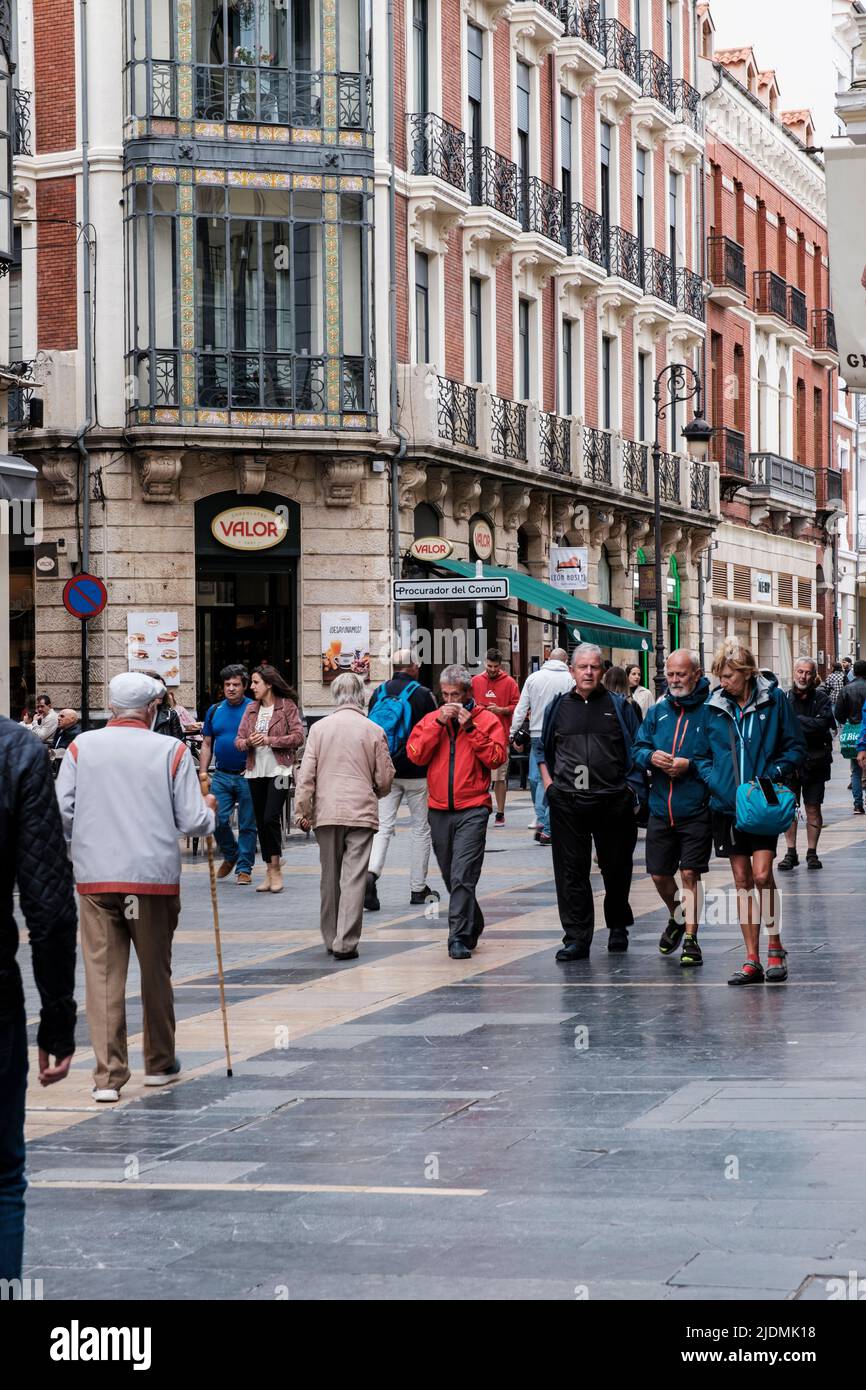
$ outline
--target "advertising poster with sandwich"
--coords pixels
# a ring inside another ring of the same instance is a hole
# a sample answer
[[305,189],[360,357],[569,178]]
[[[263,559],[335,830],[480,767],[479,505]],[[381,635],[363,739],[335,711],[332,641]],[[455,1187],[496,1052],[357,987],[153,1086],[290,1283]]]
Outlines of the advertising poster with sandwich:
[[179,628],[177,612],[128,612],[127,617],[127,662],[129,671],[156,671],[168,686],[178,686],[180,682],[180,659]]
[[365,682],[370,680],[369,612],[322,612],[321,617],[322,666],[322,679],[324,684],[329,684],[340,674],[351,672],[357,675]]
[[569,591],[584,590],[588,589],[588,548],[560,547],[550,547],[550,583],[553,587]]

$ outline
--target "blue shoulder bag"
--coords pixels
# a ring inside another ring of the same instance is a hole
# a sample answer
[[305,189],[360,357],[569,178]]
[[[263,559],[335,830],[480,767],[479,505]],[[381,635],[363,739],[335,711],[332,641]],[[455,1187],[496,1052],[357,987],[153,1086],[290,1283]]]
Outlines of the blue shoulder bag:
[[[736,789],[735,806],[735,825],[738,830],[758,836],[773,837],[785,832],[791,825],[796,815],[796,798],[793,792],[781,783],[772,781],[768,778],[754,778],[741,782],[737,758],[734,729],[729,724],[729,731]],[[753,768],[758,764],[763,744],[764,731],[762,728],[757,757],[751,759]],[[762,782],[769,785],[772,794],[769,798]]]

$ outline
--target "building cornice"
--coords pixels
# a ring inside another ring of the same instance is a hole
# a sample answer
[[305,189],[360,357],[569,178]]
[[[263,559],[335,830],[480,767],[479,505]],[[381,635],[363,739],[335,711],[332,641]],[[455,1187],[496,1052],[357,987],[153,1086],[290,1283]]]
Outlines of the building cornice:
[[781,132],[770,119],[748,100],[744,99],[732,84],[724,81],[718,89],[705,97],[704,108],[707,137],[727,144],[769,178],[788,196],[821,224],[826,226],[826,206],[825,183],[822,171]]

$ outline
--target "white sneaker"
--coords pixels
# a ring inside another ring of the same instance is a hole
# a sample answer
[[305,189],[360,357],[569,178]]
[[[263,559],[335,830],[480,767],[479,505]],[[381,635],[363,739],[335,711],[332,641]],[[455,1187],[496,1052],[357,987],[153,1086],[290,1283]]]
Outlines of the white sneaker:
[[100,1088],[94,1087],[91,1094],[93,1099],[98,1102],[118,1102],[120,1098],[120,1093],[118,1089],[114,1088]]
[[174,1065],[168,1072],[159,1074],[146,1074],[144,1078],[144,1085],[149,1087],[162,1086],[170,1083],[178,1079],[181,1069],[181,1065],[180,1061],[176,1059]]

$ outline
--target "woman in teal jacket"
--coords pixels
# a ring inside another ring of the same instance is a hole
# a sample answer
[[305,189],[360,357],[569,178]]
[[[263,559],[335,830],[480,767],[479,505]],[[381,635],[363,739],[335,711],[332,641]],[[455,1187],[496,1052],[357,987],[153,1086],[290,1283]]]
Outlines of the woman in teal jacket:
[[[775,782],[795,771],[806,755],[805,743],[789,702],[775,683],[760,675],[753,653],[736,638],[727,638],[717,652],[711,670],[720,683],[705,703],[703,725],[692,757],[699,775],[708,787],[713,818],[713,837],[717,856],[729,858],[737,893],[739,918],[746,950],[746,962],[727,982],[733,986],[787,980],[787,953],[782,946],[776,910],[776,888],[773,871],[778,836],[758,836],[738,829],[735,822],[736,787],[755,778],[769,778]],[[762,919],[769,935],[766,973],[760,963],[759,940]],[[756,920],[754,890],[758,890],[758,916]]]

